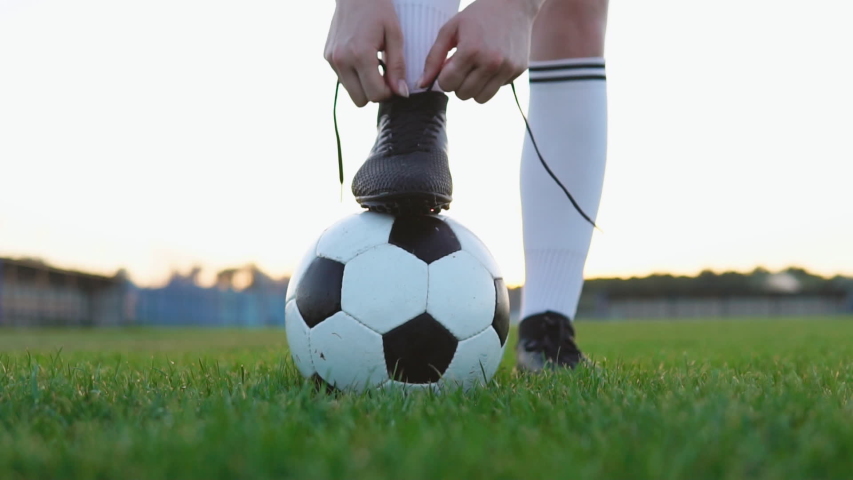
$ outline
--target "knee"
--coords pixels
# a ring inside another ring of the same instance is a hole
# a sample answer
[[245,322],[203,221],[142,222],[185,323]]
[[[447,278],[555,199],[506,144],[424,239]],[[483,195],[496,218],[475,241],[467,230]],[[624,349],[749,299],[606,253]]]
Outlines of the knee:
[[537,51],[558,58],[593,56],[602,56],[603,52],[607,18],[608,0],[547,0],[541,9],[534,25],[532,52],[537,57]]
[[606,23],[608,4],[608,0],[546,0],[540,11],[540,16],[544,16],[564,25],[570,24],[574,26],[599,26]]

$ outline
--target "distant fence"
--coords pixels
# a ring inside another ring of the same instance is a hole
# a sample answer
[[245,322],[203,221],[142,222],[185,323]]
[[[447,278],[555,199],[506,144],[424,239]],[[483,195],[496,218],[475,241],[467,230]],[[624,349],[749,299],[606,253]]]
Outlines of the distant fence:
[[102,326],[119,325],[124,323],[125,290],[123,284],[110,278],[65,271],[30,262],[21,262],[0,258],[0,326],[26,327],[43,326]]
[[284,326],[285,294],[284,289],[276,289],[257,291],[220,290],[215,288],[206,288],[190,285],[171,285],[163,288],[155,289],[132,288],[128,293],[128,300],[135,318],[134,323],[147,325],[174,326],[234,326],[247,327]]
[[117,315],[103,315],[107,313],[118,314],[117,310],[110,312],[105,303],[116,298],[106,293],[93,294],[65,287],[57,287],[51,286],[35,287],[27,285],[8,285],[0,290],[0,324],[11,326],[36,326],[69,325],[81,326],[107,323],[109,318]]
[[272,280],[255,268],[244,270],[251,275],[251,284],[240,291],[232,287],[227,275],[213,287],[205,288],[197,285],[194,278],[174,276],[166,286],[159,288],[141,288],[134,285],[121,273],[111,277],[55,268],[37,260],[0,258],[0,326],[25,327],[50,326],[117,326],[121,325],[226,326],[258,327],[267,326],[283,326],[287,280]]

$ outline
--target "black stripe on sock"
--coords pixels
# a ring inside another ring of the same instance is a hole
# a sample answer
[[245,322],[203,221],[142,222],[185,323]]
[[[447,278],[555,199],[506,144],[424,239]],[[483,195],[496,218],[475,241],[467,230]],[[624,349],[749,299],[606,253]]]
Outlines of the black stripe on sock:
[[564,76],[556,77],[534,78],[530,78],[528,82],[532,83],[560,82],[578,81],[587,80],[606,80],[606,75],[583,75],[579,76]]
[[540,72],[544,71],[565,70],[587,69],[594,68],[605,68],[605,63],[588,63],[586,64],[555,65],[537,66],[533,66],[529,67],[529,72]]

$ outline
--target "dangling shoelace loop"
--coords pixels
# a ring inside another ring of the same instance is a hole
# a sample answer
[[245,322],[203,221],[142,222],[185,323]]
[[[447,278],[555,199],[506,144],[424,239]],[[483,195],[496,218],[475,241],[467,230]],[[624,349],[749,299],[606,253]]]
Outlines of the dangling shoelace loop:
[[[550,177],[560,188],[580,215],[597,230],[601,231],[593,220],[586,213],[580,206],[562,182],[557,177],[544,159],[536,142],[529,122],[520,103],[514,83],[512,81],[510,84],[516,104],[525,124],[527,132],[536,153],[541,164]],[[341,187],[341,202],[343,195],[344,171],[343,166],[342,149],[336,112],[338,99],[339,90],[341,83],[337,79],[335,90],[335,94],[333,104],[333,119],[337,149],[339,176],[339,180]],[[378,58],[379,66],[385,72],[386,67],[384,62]],[[432,91],[437,80],[436,77],[431,83],[427,91]]]
[[339,180],[341,187],[341,202],[342,200],[343,193],[344,173],[343,166],[342,149],[336,112],[340,83],[339,79],[336,83],[333,105],[333,120],[336,140],[338,161],[339,176]]
[[[336,81],[335,93],[333,103],[333,120],[336,140],[339,175],[339,181],[341,188],[341,202],[343,199],[344,170],[342,154],[342,149],[337,118],[337,113],[336,115],[339,90],[341,83],[338,78]],[[384,75],[386,67],[382,59],[377,59],[381,68],[382,68]]]
[[510,84],[515,101],[519,111],[523,119],[532,144],[541,164],[552,179],[561,189],[579,214],[596,229],[601,231],[595,223],[583,210],[565,186],[557,177],[544,159],[535,140],[530,124],[520,104],[514,83],[513,81]]

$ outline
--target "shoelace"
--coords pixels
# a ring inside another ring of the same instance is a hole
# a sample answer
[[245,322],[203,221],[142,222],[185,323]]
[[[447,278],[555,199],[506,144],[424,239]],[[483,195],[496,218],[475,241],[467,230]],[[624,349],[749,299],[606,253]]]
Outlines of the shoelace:
[[392,148],[401,152],[428,151],[440,132],[441,123],[435,122],[437,110],[435,102],[429,97],[419,95],[411,98],[407,101],[397,101],[393,99],[379,109],[381,113],[384,109],[388,115],[400,115],[405,113],[407,120],[406,125],[399,122],[387,122],[381,129],[383,137],[387,136],[394,140],[389,142],[386,137],[377,140],[377,144],[384,144],[386,148]]
[[[514,82],[510,84],[515,101],[519,111],[524,121],[528,135],[530,136],[531,142],[542,166],[554,182],[560,187],[575,209],[582,217],[596,229],[599,229],[596,224],[583,210],[569,191],[554,173],[543,157],[535,140],[531,127],[518,98]],[[341,83],[337,80],[335,91],[333,106],[333,120],[337,145],[339,180],[341,187],[341,197],[343,190],[344,176],[342,151],[336,112],[339,90]],[[384,68],[384,63],[380,61],[380,66]],[[432,90],[432,86],[435,82],[435,79],[429,89]]]

